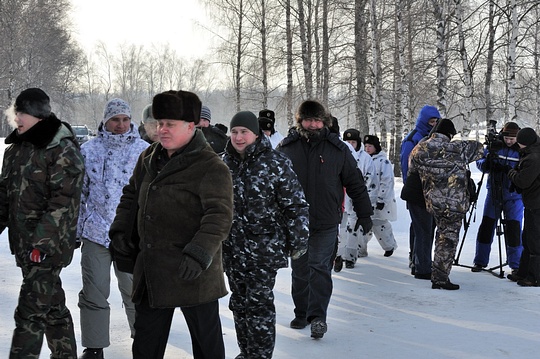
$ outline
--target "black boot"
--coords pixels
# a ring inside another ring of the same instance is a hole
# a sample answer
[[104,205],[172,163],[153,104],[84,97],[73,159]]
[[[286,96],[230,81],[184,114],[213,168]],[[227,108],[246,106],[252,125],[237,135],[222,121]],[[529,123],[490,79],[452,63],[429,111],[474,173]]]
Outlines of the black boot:
[[438,289],[453,290],[457,290],[461,287],[459,285],[451,283],[448,279],[446,282],[432,282],[432,289]]
[[341,256],[337,256],[335,259],[334,264],[334,271],[336,272],[340,272],[342,270],[343,266],[343,260]]
[[103,350],[102,348],[87,348],[83,351],[83,355],[78,358],[80,359],[104,359]]

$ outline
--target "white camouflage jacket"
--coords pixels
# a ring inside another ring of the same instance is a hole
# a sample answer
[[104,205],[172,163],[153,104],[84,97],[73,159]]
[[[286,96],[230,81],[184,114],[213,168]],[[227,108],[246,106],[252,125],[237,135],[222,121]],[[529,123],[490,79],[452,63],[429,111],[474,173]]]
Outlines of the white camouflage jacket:
[[126,134],[115,135],[105,130],[104,126],[100,125],[97,137],[83,144],[81,150],[85,163],[85,173],[81,197],[81,201],[77,232],[77,238],[83,238],[108,248],[110,241],[108,234],[109,228],[115,217],[117,207],[121,197],[123,187],[128,183],[140,153],[150,145],[141,139],[136,125],[132,123],[130,130]]

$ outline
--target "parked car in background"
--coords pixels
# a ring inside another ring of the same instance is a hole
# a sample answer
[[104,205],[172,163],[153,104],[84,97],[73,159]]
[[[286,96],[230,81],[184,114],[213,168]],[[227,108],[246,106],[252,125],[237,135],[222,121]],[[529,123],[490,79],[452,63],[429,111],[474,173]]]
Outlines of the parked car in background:
[[91,133],[87,126],[85,125],[73,125],[72,128],[76,134],[76,138],[80,145],[86,142],[90,139]]

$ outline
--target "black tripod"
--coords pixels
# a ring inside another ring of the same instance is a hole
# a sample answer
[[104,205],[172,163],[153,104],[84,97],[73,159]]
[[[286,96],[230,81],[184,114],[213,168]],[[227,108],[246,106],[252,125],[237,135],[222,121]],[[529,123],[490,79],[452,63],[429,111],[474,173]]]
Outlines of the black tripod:
[[[492,191],[493,203],[495,206],[495,214],[497,218],[495,229],[498,240],[499,265],[489,268],[483,268],[478,270],[486,271],[500,278],[505,278],[504,274],[503,267],[507,265],[507,260],[503,264],[502,249],[502,242],[501,238],[506,230],[506,219],[504,218],[503,203],[502,173],[493,172],[489,177]],[[475,213],[477,205],[477,201],[482,185],[485,174],[483,171],[480,181],[478,182],[475,200],[470,205],[468,216],[466,216],[464,223],[464,231],[460,246],[454,261],[454,265],[469,268],[478,268],[468,265],[460,264],[459,260],[470,224],[472,218]],[[487,160],[491,168],[495,167],[493,166],[494,160],[489,155]]]

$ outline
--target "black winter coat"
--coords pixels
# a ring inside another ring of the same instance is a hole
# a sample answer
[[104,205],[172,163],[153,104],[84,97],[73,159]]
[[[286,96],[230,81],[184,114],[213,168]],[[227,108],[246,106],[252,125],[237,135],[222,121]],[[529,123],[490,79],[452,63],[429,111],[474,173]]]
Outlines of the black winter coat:
[[296,128],[291,129],[288,136],[283,140],[277,149],[287,155],[291,160],[295,171],[301,183],[309,205],[310,219],[310,229],[326,228],[341,223],[344,194],[344,188],[352,201],[354,210],[359,218],[369,218],[373,213],[371,204],[362,174],[358,168],[354,159],[348,147],[335,133],[331,133],[326,126],[320,132],[319,136],[306,137],[301,135]]
[[513,183],[521,190],[523,205],[528,209],[540,209],[540,136],[535,143],[520,150],[521,157],[516,169],[512,169],[508,172],[508,176]]

